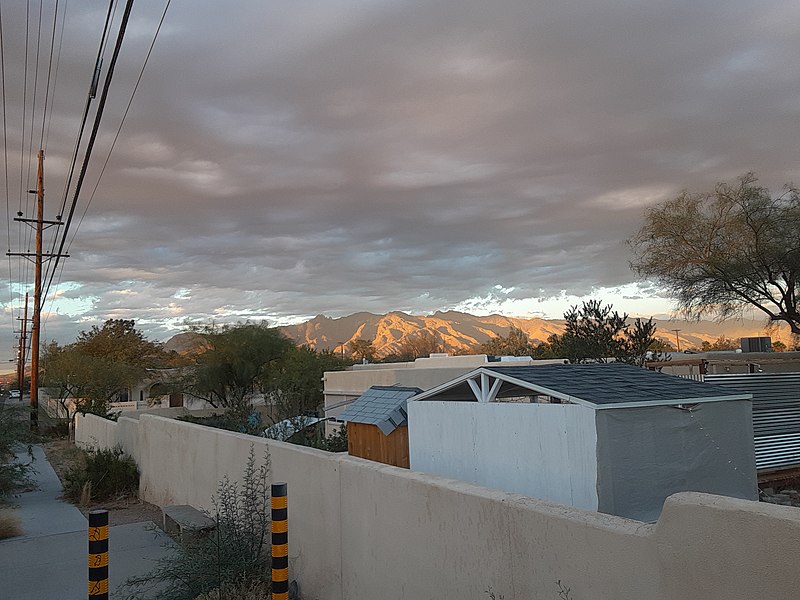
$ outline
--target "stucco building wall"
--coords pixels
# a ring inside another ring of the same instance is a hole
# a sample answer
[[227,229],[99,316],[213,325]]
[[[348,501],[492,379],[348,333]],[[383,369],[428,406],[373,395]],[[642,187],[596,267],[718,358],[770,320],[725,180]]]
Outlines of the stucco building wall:
[[[214,429],[144,414],[121,427],[137,428],[138,448],[130,449],[142,470],[141,492],[144,499],[157,504],[184,503],[208,509],[221,476],[239,478],[251,446],[260,460],[269,451],[273,481],[288,482],[290,578],[299,580],[305,599],[346,600],[361,598],[484,598],[488,586],[508,600],[558,597],[558,579],[571,589],[571,597],[595,600],[683,600],[690,598],[741,600],[796,597],[800,579],[797,568],[797,549],[800,545],[800,509],[695,493],[682,493],[669,497],[655,526],[359,459]],[[120,426],[90,415],[78,418],[77,437],[80,442],[130,443],[131,431],[118,437]]]

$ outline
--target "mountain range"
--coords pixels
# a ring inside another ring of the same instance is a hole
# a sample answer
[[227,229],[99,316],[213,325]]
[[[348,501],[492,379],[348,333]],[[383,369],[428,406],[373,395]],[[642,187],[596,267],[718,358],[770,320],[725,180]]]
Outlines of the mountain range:
[[[347,344],[356,338],[372,341],[379,357],[398,351],[404,337],[418,335],[423,331],[432,333],[450,352],[475,348],[493,337],[507,334],[512,326],[522,329],[533,342],[545,342],[551,334],[561,334],[564,329],[564,319],[521,318],[496,315],[478,316],[455,311],[447,311],[426,315],[412,315],[401,312],[391,312],[383,315],[361,312],[339,318],[335,318],[319,315],[305,322],[280,328],[286,335],[300,344],[306,344],[318,350],[347,351]],[[676,330],[681,349],[699,348],[703,341],[713,342],[722,336],[736,340],[742,337],[768,336],[788,344],[792,341],[788,328],[774,326],[768,329],[763,320],[731,320],[720,323],[713,321],[654,320],[658,328],[657,337],[676,346]]]

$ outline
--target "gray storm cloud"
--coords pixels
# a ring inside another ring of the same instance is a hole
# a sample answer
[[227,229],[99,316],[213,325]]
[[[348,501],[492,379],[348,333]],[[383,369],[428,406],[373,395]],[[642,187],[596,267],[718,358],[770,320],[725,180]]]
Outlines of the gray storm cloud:
[[[61,280],[81,286],[67,294],[92,301],[79,317],[64,313],[50,317],[48,337],[71,336],[86,323],[112,316],[134,317],[160,336],[185,318],[286,318],[324,313],[334,316],[357,311],[432,311],[486,296],[499,283],[517,298],[581,294],[634,281],[623,241],[637,229],[644,207],[687,188],[703,189],[752,169],[773,189],[797,177],[797,130],[800,114],[800,5],[791,1],[737,2],[575,1],[559,2],[443,0],[415,2],[348,1],[273,3],[250,1],[173,3],[119,141],[73,244]],[[60,190],[105,13],[93,1],[70,1],[48,144],[49,189]],[[89,179],[94,186],[162,9],[149,2],[136,7]],[[24,7],[4,4],[7,107],[12,175],[19,168],[23,39],[17,27],[24,22]]]

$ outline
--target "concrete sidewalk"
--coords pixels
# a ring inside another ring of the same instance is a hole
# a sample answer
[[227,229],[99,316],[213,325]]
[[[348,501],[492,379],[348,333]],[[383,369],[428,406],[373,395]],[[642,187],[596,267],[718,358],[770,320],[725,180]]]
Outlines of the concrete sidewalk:
[[[37,446],[34,450],[37,490],[21,494],[16,500],[17,512],[23,526],[23,535],[0,542],[0,600],[85,600],[87,596],[88,555],[87,520],[76,507],[57,498],[62,492],[60,481],[48,462],[41,448]],[[146,574],[154,565],[154,560],[168,554],[171,540],[151,523],[134,523],[109,528],[109,588],[113,599],[114,592],[129,576]],[[27,454],[22,454],[20,460],[28,462]]]

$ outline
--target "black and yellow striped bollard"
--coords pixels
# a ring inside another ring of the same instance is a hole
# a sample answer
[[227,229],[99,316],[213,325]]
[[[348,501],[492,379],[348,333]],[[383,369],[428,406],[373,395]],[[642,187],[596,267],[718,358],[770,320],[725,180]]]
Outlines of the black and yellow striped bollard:
[[288,600],[288,518],[287,483],[274,483],[271,488],[272,548],[272,600]]
[[88,545],[88,600],[108,600],[109,578],[108,567],[109,563],[108,554],[108,526],[109,518],[107,510],[98,510],[89,512]]

